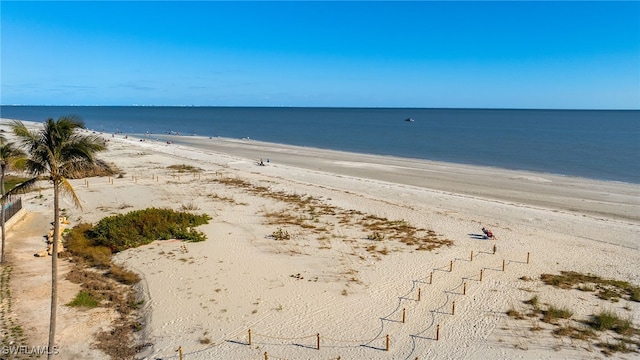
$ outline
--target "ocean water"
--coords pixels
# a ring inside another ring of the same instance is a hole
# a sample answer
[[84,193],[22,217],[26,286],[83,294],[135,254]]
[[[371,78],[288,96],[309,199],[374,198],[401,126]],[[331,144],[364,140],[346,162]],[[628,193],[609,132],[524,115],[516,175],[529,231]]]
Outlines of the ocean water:
[[[236,138],[248,138],[263,141],[372,154],[386,155],[487,166],[640,184],[640,111],[576,110],[421,109],[411,108],[280,108],[244,107],[178,107],[0,106],[0,117],[30,121],[42,121],[48,118],[71,114],[79,115],[90,129],[107,133],[122,132],[126,134],[159,134],[172,132],[184,135],[217,136]],[[404,121],[412,117],[412,122]]]

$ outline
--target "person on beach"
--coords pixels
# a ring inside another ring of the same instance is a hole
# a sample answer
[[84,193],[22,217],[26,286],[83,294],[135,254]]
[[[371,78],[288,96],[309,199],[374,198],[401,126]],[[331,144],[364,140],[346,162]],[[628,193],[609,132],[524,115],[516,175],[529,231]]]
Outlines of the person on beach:
[[489,239],[493,239],[494,237],[494,236],[491,231],[492,230],[489,230],[484,227],[483,226],[482,230],[485,235],[486,238]]

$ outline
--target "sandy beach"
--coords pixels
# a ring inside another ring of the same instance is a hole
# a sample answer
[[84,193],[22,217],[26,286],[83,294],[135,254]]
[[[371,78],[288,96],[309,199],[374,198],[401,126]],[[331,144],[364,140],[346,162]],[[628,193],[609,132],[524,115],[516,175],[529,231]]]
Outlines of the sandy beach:
[[[209,239],[195,244],[168,239],[118,253],[113,260],[143,276],[138,290],[144,303],[140,318],[144,328],[138,333],[142,342],[151,344],[139,354],[144,359],[178,359],[180,347],[184,359],[564,359],[636,358],[639,354],[618,352],[607,357],[591,342],[552,335],[554,326],[532,318],[521,321],[506,314],[509,309],[526,310],[526,301],[536,295],[542,304],[571,308],[575,320],[585,320],[602,310],[613,311],[640,328],[640,303],[623,299],[617,302],[604,300],[587,291],[559,289],[540,281],[540,274],[573,271],[640,284],[640,185],[420,160],[347,153],[237,139],[174,136],[142,137],[103,134],[109,149],[98,157],[119,167],[123,177],[71,180],[84,208],[76,209],[68,199],[62,200],[72,226],[85,222],[95,223],[106,216],[152,207],[208,213],[213,220],[199,228]],[[13,312],[33,345],[45,345],[48,330],[50,259],[32,257],[43,247],[53,208],[52,186],[43,183],[40,191],[23,195],[24,216],[7,231],[7,255],[12,268]],[[113,315],[104,309],[74,310],[64,306],[79,290],[69,282],[60,291],[58,333],[61,359],[107,357],[91,347],[94,333],[108,328]],[[435,242],[419,244],[395,235],[390,225],[409,227],[413,238],[429,238]],[[190,165],[201,171],[181,173],[169,168],[173,165]],[[490,228],[498,239],[483,238],[481,228]],[[375,223],[383,227],[382,238],[373,239]],[[277,231],[285,231],[290,239],[277,239]],[[0,128],[8,131],[8,120],[1,120]],[[614,335],[604,333],[603,337],[614,342]],[[68,265],[61,261],[61,277]]]

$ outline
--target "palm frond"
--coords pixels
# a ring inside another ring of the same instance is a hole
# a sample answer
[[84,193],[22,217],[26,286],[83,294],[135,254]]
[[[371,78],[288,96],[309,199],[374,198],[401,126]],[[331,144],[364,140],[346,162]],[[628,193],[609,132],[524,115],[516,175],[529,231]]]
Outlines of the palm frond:
[[10,190],[6,192],[6,193],[2,198],[3,200],[8,197],[26,193],[34,189],[39,181],[47,180],[46,178],[40,177],[34,177],[19,184],[14,187]]
[[80,200],[75,192],[75,191],[71,185],[66,178],[61,178],[60,182],[60,186],[59,188],[62,194],[72,198],[74,205],[80,209],[82,209],[82,206]]

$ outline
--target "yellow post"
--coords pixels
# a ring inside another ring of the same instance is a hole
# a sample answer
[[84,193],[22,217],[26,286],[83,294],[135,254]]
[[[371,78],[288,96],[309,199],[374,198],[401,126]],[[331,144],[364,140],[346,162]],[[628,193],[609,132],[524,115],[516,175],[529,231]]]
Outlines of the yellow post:
[[418,301],[422,300],[421,299],[421,288],[419,288],[418,291]]
[[455,315],[455,301],[453,301],[452,304],[452,315]]
[[266,351],[264,354],[264,359],[267,360],[268,360],[268,354]]
[[436,341],[438,341],[439,340],[440,326],[438,323],[436,330]]
[[470,260],[471,261],[473,261],[473,255],[474,255],[473,251],[471,251]]
[[182,348],[180,345],[178,349],[179,355],[179,360],[182,360],[183,359],[182,352]]
[[403,308],[402,313],[402,323],[405,323],[406,317],[406,308]]
[[466,285],[467,285],[465,281],[463,284],[463,295],[466,295]]
[[432,284],[433,272],[431,272],[430,275],[430,279],[429,284]]
[[453,266],[453,260],[451,260],[450,263],[450,272],[452,272]]
[[478,281],[482,281],[483,275],[483,269],[481,269],[480,272],[480,280]]
[[389,351],[390,339],[389,335],[387,333],[386,338],[386,351]]
[[248,329],[248,345],[252,345],[251,329]]
[[502,270],[504,273],[505,269],[505,261],[503,258],[502,265]]
[[321,334],[317,333],[317,350],[320,350],[320,335]]
[[530,260],[530,254],[528,251],[527,256],[527,264],[529,264]]

